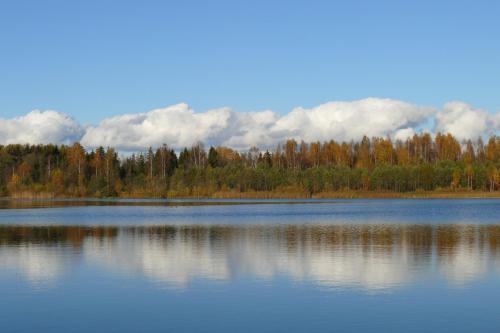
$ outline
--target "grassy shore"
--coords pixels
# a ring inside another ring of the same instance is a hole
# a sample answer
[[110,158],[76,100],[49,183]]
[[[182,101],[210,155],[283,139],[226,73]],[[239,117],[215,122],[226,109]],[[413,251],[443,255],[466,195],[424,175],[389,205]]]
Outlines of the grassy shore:
[[[123,193],[115,198],[127,198],[131,199],[136,198],[140,199],[151,198],[193,198],[236,199],[304,199],[308,198],[327,199],[347,199],[354,198],[358,199],[365,198],[389,199],[398,198],[402,199],[425,198],[500,198],[500,191],[491,192],[481,191],[455,190],[441,190],[437,191],[394,192],[385,191],[383,192],[373,191],[347,191],[323,192],[312,194],[305,191],[251,191],[247,192],[229,191],[219,191],[212,194],[189,195],[169,193],[162,196],[153,196],[146,193],[135,193],[132,195],[129,193]],[[55,195],[49,192],[43,192],[37,193],[24,191],[2,198],[7,199],[29,199],[36,200],[78,197],[65,195]]]
[[242,193],[234,192],[217,192],[211,197],[218,198],[247,198],[251,199],[268,198],[308,198],[331,199],[367,198],[391,199],[392,198],[409,198],[407,199],[416,198],[500,198],[500,192],[468,191],[428,191],[406,192],[387,192],[365,191],[341,191],[339,192],[323,192],[310,195],[306,193],[294,193],[292,194],[280,192],[246,192]]

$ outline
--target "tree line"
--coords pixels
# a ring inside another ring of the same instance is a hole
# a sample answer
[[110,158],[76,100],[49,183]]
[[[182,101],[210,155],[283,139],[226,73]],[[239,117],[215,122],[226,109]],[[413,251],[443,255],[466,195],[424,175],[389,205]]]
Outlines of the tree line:
[[115,149],[110,147],[85,150],[78,142],[71,145],[30,145],[12,144],[0,146],[0,196],[10,196],[23,193],[78,197],[159,197],[212,196],[218,193],[240,194],[278,192],[284,194],[308,196],[324,193],[349,191],[407,192],[445,190],[498,191],[500,187],[500,136],[491,136],[485,144],[482,139],[460,141],[450,134],[437,134],[434,138],[426,132],[404,140],[393,141],[389,138],[364,137],[358,142],[340,142],[333,140],[326,142],[301,142],[291,139],[268,150],[260,150],[255,147],[243,152],[222,146],[206,148],[201,142],[177,152],[166,145],[145,151],[120,157]]

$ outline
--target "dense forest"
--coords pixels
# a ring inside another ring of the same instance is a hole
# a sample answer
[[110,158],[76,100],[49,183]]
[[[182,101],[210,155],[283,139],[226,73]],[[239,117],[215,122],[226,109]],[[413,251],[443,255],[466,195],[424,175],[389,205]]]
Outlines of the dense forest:
[[491,136],[485,144],[481,139],[460,142],[450,134],[437,134],[434,138],[428,134],[420,134],[406,140],[394,142],[387,138],[364,138],[358,142],[300,142],[289,140],[270,150],[261,151],[256,148],[241,152],[225,147],[211,147],[207,149],[200,143],[177,152],[165,145],[136,154],[128,154],[120,157],[115,149],[102,147],[87,151],[78,143],[71,145],[27,145],[13,144],[0,146],[0,195],[18,197],[28,196],[85,197],[155,197],[270,196],[295,197],[326,196],[355,191],[383,193],[400,193],[434,191],[474,191],[491,192],[500,190],[500,137]]

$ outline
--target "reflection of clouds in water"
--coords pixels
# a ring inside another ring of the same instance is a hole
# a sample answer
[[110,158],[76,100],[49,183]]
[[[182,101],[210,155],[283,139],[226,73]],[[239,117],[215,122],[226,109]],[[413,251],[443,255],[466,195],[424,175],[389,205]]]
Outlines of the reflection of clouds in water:
[[389,253],[383,253],[376,251],[372,251],[364,254],[360,247],[354,247],[349,249],[343,250],[341,255],[333,255],[329,252],[324,252],[311,258],[310,276],[312,280],[318,281],[322,284],[333,287],[337,286],[341,287],[358,286],[364,289],[375,290],[384,289],[407,283],[411,280],[411,267],[406,259],[406,254],[398,251]]
[[[364,226],[360,227],[338,226],[263,226],[228,227],[218,226],[170,226],[166,227],[87,229],[75,227],[66,227],[58,231],[58,242],[29,238],[18,246],[9,246],[7,242],[0,243],[0,270],[7,269],[23,275],[34,284],[44,281],[53,281],[75,261],[74,248],[80,249],[85,264],[111,270],[116,273],[142,276],[171,288],[185,289],[194,279],[228,280],[240,277],[273,280],[282,275],[297,281],[311,282],[329,288],[356,288],[368,291],[387,290],[414,282],[426,275],[442,274],[453,286],[460,286],[478,279],[487,274],[490,266],[500,267],[498,240],[500,227],[496,228],[452,226],[443,227],[421,226]],[[69,238],[74,246],[57,246]]]
[[498,256],[496,252],[498,248],[497,243],[500,239],[500,227],[489,226],[483,227],[475,227],[464,225],[458,225],[453,228],[447,228],[447,230],[438,229],[437,234],[438,239],[437,244],[439,270],[444,277],[454,286],[463,286],[472,281],[479,279],[487,274],[489,265],[494,263]]
[[227,266],[226,253],[216,251],[206,243],[202,245],[195,242],[191,242],[176,238],[167,241],[142,235],[137,236],[122,234],[116,239],[104,242],[88,239],[84,245],[84,255],[88,261],[100,264],[104,267],[129,273],[139,273],[155,281],[166,283],[169,287],[180,288],[185,288],[190,280],[196,278],[219,279],[229,279],[229,270]]
[[457,246],[453,253],[441,257],[439,265],[441,271],[448,281],[457,286],[462,286],[467,283],[477,279],[483,276],[487,273],[488,267],[487,256],[476,246],[469,244],[462,243]]
[[299,251],[288,251],[286,245],[275,238],[267,238],[253,237],[246,231],[246,237],[234,237],[224,249],[215,250],[216,244],[211,244],[206,237],[194,240],[179,234],[168,240],[143,236],[121,235],[113,241],[104,243],[89,239],[84,246],[84,252],[86,259],[106,267],[130,273],[134,272],[142,274],[155,281],[166,283],[171,287],[185,288],[191,280],[196,278],[213,279],[228,279],[237,272],[249,276],[270,280],[279,275],[286,275],[298,281],[313,281],[325,286],[334,287],[358,287],[375,290],[388,288],[405,283],[411,280],[410,268],[406,252],[396,251],[392,253],[374,250],[365,251],[359,246],[353,246],[332,248],[327,246],[316,248],[312,242],[306,242]]
[[0,268],[14,273],[20,275],[29,281],[33,286],[40,287],[45,287],[50,285],[58,279],[72,263],[74,259],[67,255],[68,248],[54,246],[34,245],[27,244],[27,245],[12,247],[0,247]]
[[409,282],[415,272],[408,253],[397,248],[391,251],[383,251],[373,248],[367,250],[358,245],[335,246],[321,245],[306,241],[296,249],[291,250],[282,242],[276,241],[270,242],[247,238],[238,247],[237,255],[235,255],[233,266],[238,266],[247,273],[263,279],[271,279],[278,275],[286,275],[297,281],[311,281],[329,287],[357,287],[374,290],[388,288]]

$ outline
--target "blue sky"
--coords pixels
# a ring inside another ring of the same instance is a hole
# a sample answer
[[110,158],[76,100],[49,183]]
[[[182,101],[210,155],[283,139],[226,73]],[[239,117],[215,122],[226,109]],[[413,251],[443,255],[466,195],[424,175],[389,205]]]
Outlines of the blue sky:
[[492,112],[500,111],[500,2],[494,1],[274,1],[79,1],[5,1],[0,4],[0,119],[23,115],[33,109],[55,109],[72,116],[82,123],[96,123],[108,116],[139,112],[187,101],[197,112],[226,105],[240,111],[271,109],[282,115],[297,106],[312,107],[329,101],[381,97],[403,100],[411,103],[440,107],[447,101],[460,100]]

